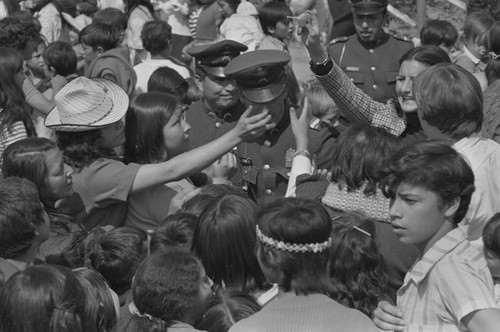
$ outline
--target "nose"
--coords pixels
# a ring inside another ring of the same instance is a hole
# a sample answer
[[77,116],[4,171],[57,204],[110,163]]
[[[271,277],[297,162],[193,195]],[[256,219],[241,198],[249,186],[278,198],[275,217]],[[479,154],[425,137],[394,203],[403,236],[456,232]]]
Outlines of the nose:
[[191,125],[185,120],[183,120],[184,124],[184,133],[188,133],[190,131],[191,127]]
[[236,91],[236,85],[234,81],[232,80],[230,81],[229,81],[225,87],[226,92],[227,91],[231,91],[230,92]]
[[399,204],[397,199],[391,198],[390,202],[389,211],[388,213],[391,220],[395,219],[401,216],[399,211]]
[[407,93],[411,93],[412,89],[412,83],[413,83],[412,79],[408,78],[406,78],[402,86],[401,91]]
[[362,25],[360,25],[364,28],[368,28],[369,27],[367,21],[365,17],[362,22]]
[[66,164],[64,164],[66,175],[68,177],[69,177],[74,173],[74,169],[70,166]]

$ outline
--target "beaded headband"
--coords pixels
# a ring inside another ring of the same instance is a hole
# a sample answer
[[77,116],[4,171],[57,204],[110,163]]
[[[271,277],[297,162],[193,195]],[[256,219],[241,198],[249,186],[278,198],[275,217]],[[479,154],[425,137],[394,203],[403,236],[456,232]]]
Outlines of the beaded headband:
[[331,237],[326,241],[321,243],[317,243],[299,244],[285,242],[276,240],[265,235],[261,232],[258,226],[256,226],[256,232],[258,240],[263,244],[269,245],[271,247],[279,250],[298,253],[301,252],[301,253],[312,252],[314,253],[321,252],[331,247]]

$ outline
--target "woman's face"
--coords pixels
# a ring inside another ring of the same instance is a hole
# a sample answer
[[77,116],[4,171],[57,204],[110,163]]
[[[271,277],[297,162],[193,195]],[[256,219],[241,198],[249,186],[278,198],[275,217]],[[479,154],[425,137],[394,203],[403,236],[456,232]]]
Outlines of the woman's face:
[[48,151],[45,155],[45,160],[47,171],[45,186],[40,191],[41,195],[46,201],[53,202],[69,196],[73,194],[72,179],[73,169],[64,163],[62,152],[58,149]]
[[123,118],[118,121],[108,126],[104,127],[100,129],[101,137],[100,146],[103,148],[112,148],[120,146],[125,143],[124,120]]
[[412,91],[412,87],[415,77],[429,67],[429,66],[415,60],[406,60],[401,64],[399,72],[396,83],[396,94],[401,108],[405,113],[416,112],[418,108],[414,97]]
[[187,110],[187,106],[180,103],[168,121],[163,128],[163,133],[164,141],[167,151],[169,158],[183,153],[188,149],[189,139],[189,132],[191,127],[187,121],[186,122],[185,111]]

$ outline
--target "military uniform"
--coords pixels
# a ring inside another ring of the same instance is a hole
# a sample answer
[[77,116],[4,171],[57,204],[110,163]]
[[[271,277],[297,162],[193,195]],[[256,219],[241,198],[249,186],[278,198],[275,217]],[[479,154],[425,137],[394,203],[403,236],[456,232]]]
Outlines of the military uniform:
[[[385,103],[390,98],[395,96],[396,77],[399,72],[399,61],[406,52],[413,48],[413,44],[405,38],[397,38],[386,34],[383,30],[383,21],[387,14],[388,0],[351,0],[351,8],[357,25],[358,33],[347,37],[340,37],[332,40],[329,45],[327,51],[332,58],[358,87],[374,100]],[[362,32],[370,32],[380,36],[377,41],[370,38],[363,41]],[[368,18],[373,23],[366,23]]]
[[332,58],[343,70],[356,85],[359,88],[376,101],[385,102],[390,98],[394,97],[395,91],[396,76],[398,75],[400,66],[399,62],[402,56],[408,51],[413,48],[413,44],[409,41],[384,34],[378,44],[367,47],[360,43],[356,34],[349,37],[340,37],[332,40],[328,47],[328,53]]
[[[284,197],[287,188],[289,175],[295,153],[295,141],[290,123],[289,112],[289,106],[284,102],[282,115],[274,129],[268,131],[255,141],[241,144],[238,148],[238,153],[242,167],[243,186],[249,195],[260,204],[275,198]],[[248,101],[254,105],[271,103],[286,93],[287,80],[284,68],[290,60],[289,54],[285,52],[276,50],[259,50],[252,52],[246,53],[236,58],[228,64],[225,70],[226,76],[235,79],[241,93]],[[309,149],[311,155],[324,157],[332,155],[323,151],[331,151],[335,142],[335,137],[326,130],[311,130]],[[276,110],[269,108],[269,112],[273,115]],[[320,160],[320,164],[325,164],[324,160]]]

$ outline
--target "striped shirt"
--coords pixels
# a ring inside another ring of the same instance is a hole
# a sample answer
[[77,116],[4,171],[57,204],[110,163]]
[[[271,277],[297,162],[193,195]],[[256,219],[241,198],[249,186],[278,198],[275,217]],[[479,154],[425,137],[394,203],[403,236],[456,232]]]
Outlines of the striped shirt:
[[349,78],[333,60],[333,68],[327,75],[315,75],[339,108],[344,116],[353,123],[365,123],[384,128],[394,135],[399,136],[405,131],[407,125],[406,116],[403,112],[398,112],[396,106],[397,101],[393,99],[389,99],[386,103],[382,103],[375,101],[352,83]]
[[[0,134],[0,164],[1,162],[1,156],[6,148],[11,144],[22,139],[26,138],[27,136],[26,130],[24,124],[20,121],[16,121],[18,122],[14,122],[10,128],[3,128]],[[0,113],[2,110],[0,108]]]
[[482,253],[470,245],[466,238],[465,232],[460,228],[456,228],[435,243],[414,265],[406,275],[403,286],[399,290],[397,296],[397,305],[403,311],[404,319],[408,325],[405,332],[428,331],[443,332],[460,331],[464,328],[460,323],[463,318],[472,312],[483,309],[498,308],[495,302],[493,286],[493,281]]

